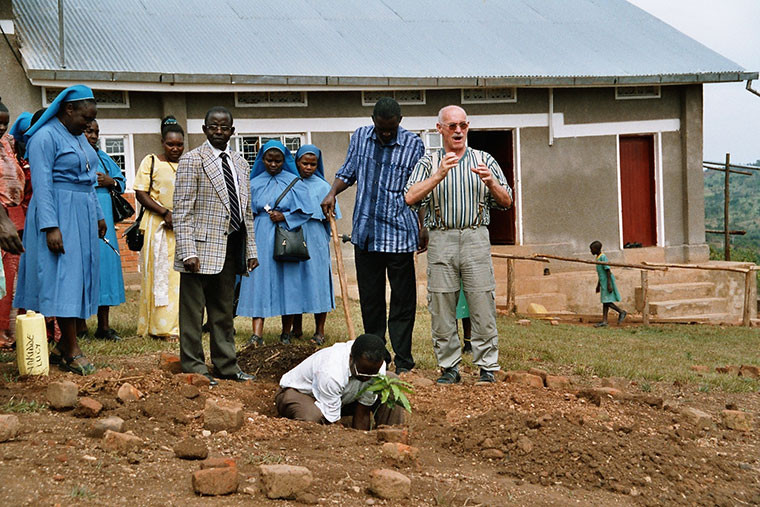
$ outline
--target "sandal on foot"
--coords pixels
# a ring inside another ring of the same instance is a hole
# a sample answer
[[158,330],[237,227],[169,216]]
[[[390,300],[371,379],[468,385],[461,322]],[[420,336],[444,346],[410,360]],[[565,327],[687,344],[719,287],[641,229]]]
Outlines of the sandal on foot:
[[62,361],[62,353],[57,342],[53,342],[50,346],[49,355],[49,365],[60,365]]
[[94,338],[112,341],[119,341],[122,339],[113,328],[109,328],[109,329],[101,331],[102,330],[97,330],[94,334]]
[[245,346],[249,346],[253,345],[255,347],[263,346],[264,342],[263,337],[259,336],[253,333],[247,342]]
[[[61,355],[61,360],[60,369],[84,376],[90,375],[96,371],[95,367],[83,354],[79,354],[70,358]],[[88,362],[84,364],[75,364],[78,359],[84,359]]]
[[83,329],[85,330],[79,331],[77,333],[77,338],[79,339],[88,338],[89,336],[89,330],[87,329]]
[[618,324],[622,324],[625,319],[627,316],[628,315],[626,311],[622,311],[619,315],[617,321]]
[[280,342],[287,345],[291,343],[292,335],[289,333],[282,333],[280,336]]
[[318,346],[322,346],[324,344],[325,340],[325,339],[324,335],[322,335],[315,333],[310,340],[311,342],[312,343]]
[[593,327],[597,328],[608,327],[608,323],[606,322],[599,322],[593,325],[595,326]]

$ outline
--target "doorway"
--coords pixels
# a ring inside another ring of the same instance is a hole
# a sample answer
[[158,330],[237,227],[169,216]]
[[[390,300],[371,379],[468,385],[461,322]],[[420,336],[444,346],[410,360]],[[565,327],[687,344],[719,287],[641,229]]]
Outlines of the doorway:
[[[513,142],[512,130],[489,130],[477,131],[471,130],[468,134],[468,146],[489,153],[497,162],[501,168],[510,187],[514,191]],[[516,236],[515,205],[508,210],[500,210],[492,208],[490,212],[490,225],[488,226],[491,245],[514,245]]]
[[637,244],[643,247],[656,245],[657,239],[655,162],[654,155],[654,135],[637,135],[635,136],[620,136],[619,144],[622,228],[623,246]]

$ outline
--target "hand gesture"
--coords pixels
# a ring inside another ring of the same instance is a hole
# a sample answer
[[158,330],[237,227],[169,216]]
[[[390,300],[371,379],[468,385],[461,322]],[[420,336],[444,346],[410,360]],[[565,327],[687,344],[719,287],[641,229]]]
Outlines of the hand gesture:
[[442,180],[454,166],[455,168],[459,161],[459,157],[453,152],[448,152],[443,158],[438,168],[438,172]]
[[471,169],[473,173],[477,174],[483,183],[489,188],[494,184],[495,180],[491,171],[486,165],[481,162],[479,165]]
[[329,192],[322,202],[321,206],[323,213],[326,217],[333,215],[335,206],[336,198],[335,194],[333,192]]

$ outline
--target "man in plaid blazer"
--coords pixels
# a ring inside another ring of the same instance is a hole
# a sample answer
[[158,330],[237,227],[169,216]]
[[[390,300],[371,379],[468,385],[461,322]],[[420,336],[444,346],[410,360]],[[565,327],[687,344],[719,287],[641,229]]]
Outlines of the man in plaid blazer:
[[206,366],[201,337],[203,314],[206,309],[211,330],[210,346],[212,362],[219,377],[239,381],[253,380],[253,376],[241,371],[237,363],[234,336],[234,291],[236,274],[246,275],[258,265],[254,237],[253,217],[250,206],[249,164],[242,156],[229,150],[228,142],[234,131],[232,114],[225,107],[214,107],[207,112],[203,128],[208,141],[182,156],[179,162],[175,181],[173,223],[176,238],[175,269],[180,272],[180,358],[183,371],[200,373],[207,377],[212,385],[218,384]]

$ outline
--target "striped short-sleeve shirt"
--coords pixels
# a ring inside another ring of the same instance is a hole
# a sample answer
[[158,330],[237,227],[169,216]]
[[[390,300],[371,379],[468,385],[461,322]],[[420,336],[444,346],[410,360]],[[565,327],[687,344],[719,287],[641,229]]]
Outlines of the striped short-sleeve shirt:
[[[487,187],[472,170],[482,162],[489,168],[500,185],[506,188],[511,198],[512,192],[499,165],[491,155],[483,151],[467,148],[457,165],[450,170],[442,181],[421,201],[412,207],[418,209],[425,204],[427,208],[424,224],[428,229],[460,229],[490,224],[490,207],[504,209],[496,203]],[[439,166],[445,154],[444,150],[440,149],[421,158],[414,168],[403,193],[407,193],[411,186],[428,178]]]

